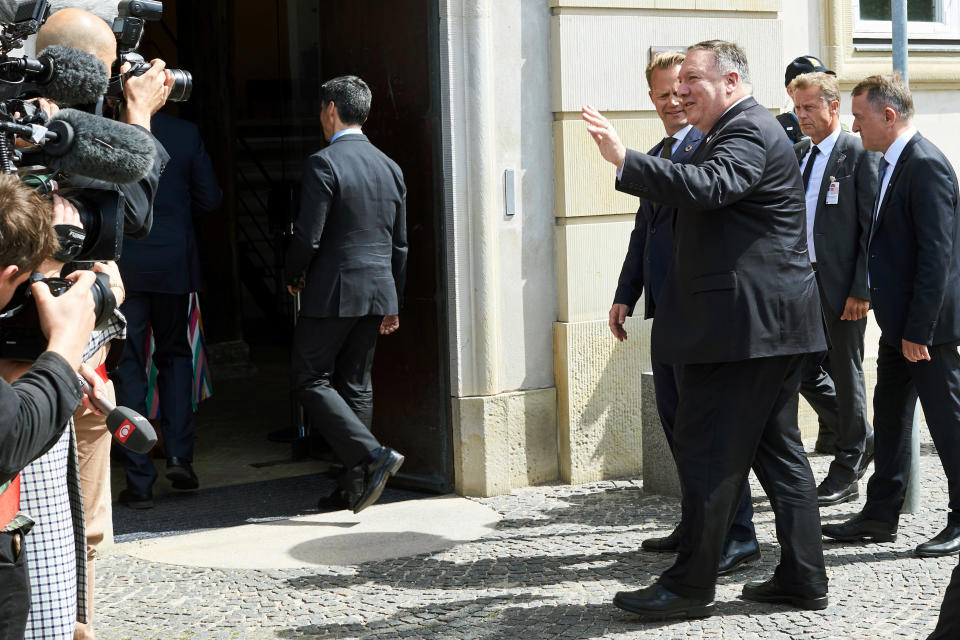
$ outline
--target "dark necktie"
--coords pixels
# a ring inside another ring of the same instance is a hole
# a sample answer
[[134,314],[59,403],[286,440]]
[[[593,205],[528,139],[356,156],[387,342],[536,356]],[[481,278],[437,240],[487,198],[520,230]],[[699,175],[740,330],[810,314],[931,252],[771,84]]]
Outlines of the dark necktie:
[[816,145],[812,145],[807,162],[802,175],[804,191],[807,191],[813,168],[816,158],[819,153],[819,149]]
[[881,196],[885,174],[889,164],[884,157],[882,157],[878,167],[878,182],[876,198],[873,215],[874,220],[876,219],[881,203]]
[[675,141],[673,137],[668,136],[664,138],[662,144],[662,148],[659,157],[665,159],[671,159],[672,155],[672,151]]
[[876,196],[876,200],[873,211],[870,234],[871,240],[875,229],[876,222],[881,204],[881,195],[883,187],[883,182],[886,171],[889,166],[889,164],[884,157],[881,157],[878,168],[878,183]]

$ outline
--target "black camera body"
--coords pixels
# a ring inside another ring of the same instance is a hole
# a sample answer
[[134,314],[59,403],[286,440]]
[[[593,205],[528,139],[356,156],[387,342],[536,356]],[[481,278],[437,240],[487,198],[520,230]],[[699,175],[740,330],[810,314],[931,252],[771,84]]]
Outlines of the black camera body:
[[[58,296],[64,293],[72,286],[73,282],[63,278],[44,278],[40,273],[35,273],[17,289],[7,306],[0,311],[0,359],[34,360],[46,350],[47,340],[40,329],[40,324],[36,303],[29,285],[38,281],[46,283],[53,295]],[[98,272],[91,290],[95,305],[95,329],[105,329],[118,304],[111,290],[108,275]]]
[[[116,74],[111,77],[106,96],[108,98],[120,101],[124,100],[123,85],[127,78],[143,75],[152,67],[137,51],[141,42],[146,21],[161,21],[163,8],[161,1],[135,0],[122,0],[118,6],[118,15],[112,26],[118,45],[116,68]],[[174,81],[167,101],[180,102],[189,100],[193,86],[192,74],[188,71],[180,69],[166,69]],[[118,70],[127,62],[131,65],[127,72],[122,73]]]
[[123,245],[124,223],[123,213],[124,195],[120,190],[100,189],[84,189],[73,192],[69,189],[57,193],[69,201],[77,208],[83,229],[70,225],[56,225],[60,249],[54,257],[57,261],[65,263],[75,262],[114,261],[120,259]]

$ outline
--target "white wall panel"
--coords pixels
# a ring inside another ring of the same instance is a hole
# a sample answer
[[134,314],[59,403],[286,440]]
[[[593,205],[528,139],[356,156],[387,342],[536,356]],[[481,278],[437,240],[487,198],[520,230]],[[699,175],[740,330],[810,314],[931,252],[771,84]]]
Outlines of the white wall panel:
[[775,13],[769,13],[770,18],[757,19],[700,17],[695,13],[680,17],[604,13],[599,15],[571,14],[554,15],[551,19],[554,54],[560,58],[554,62],[553,111],[558,112],[578,112],[583,104],[592,104],[601,110],[623,111],[652,110],[653,106],[648,97],[644,72],[651,46],[686,46],[704,40],[720,38],[737,42],[746,49],[757,100],[769,107],[780,107],[783,101],[782,26]]

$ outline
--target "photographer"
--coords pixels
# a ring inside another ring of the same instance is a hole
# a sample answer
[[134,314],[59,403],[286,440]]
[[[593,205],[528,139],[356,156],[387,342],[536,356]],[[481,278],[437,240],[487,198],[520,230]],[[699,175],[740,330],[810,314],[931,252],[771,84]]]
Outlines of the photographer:
[[[68,8],[54,12],[37,33],[36,50],[41,51],[52,45],[70,47],[94,55],[104,63],[108,72],[117,60],[117,42],[111,27],[96,15],[80,9]],[[146,237],[152,227],[153,202],[160,176],[170,156],[156,138],[151,136],[157,149],[153,168],[147,176],[136,183],[117,186],[93,179],[71,176],[66,185],[75,188],[119,188],[125,196],[124,235],[136,238]],[[151,68],[142,75],[129,77],[124,83],[124,104],[120,111],[120,121],[150,131],[152,117],[165,103],[173,82],[164,71],[165,63],[161,60],[153,60]],[[41,104],[50,116],[59,108],[49,101],[41,99]],[[124,65],[120,71],[126,71],[129,65]]]
[[[74,518],[72,524],[78,547],[77,588],[69,593],[70,569],[54,559],[66,553],[62,541],[69,538],[68,525],[61,520],[65,509],[48,509],[46,515],[51,521],[52,536],[44,532],[36,546],[45,566],[32,568],[34,592],[30,598],[37,610],[31,612],[27,625],[27,637],[64,636],[68,625],[76,623],[75,638],[92,638],[93,570],[97,547],[108,534],[112,525],[109,480],[110,436],[102,416],[95,414],[80,417],[76,423],[76,445],[79,455],[79,466],[76,476],[82,492],[83,510],[87,520]],[[37,33],[36,47],[39,52],[52,45],[71,47],[96,56],[110,70],[117,58],[117,41],[111,28],[101,19],[85,11],[69,8],[54,12]],[[132,184],[112,185],[99,180],[69,176],[63,183],[72,189],[118,189],[124,194],[124,235],[140,238],[148,234],[152,225],[153,201],[160,175],[169,157],[162,145],[153,138],[155,153],[152,170],[142,179]],[[155,60],[146,74],[129,76],[123,85],[124,103],[118,115],[121,121],[149,131],[151,116],[165,103],[172,82],[166,76],[163,61]],[[67,443],[37,462],[38,472],[33,483],[24,483],[24,500],[37,500],[38,508],[46,508],[45,495],[64,488],[63,483],[56,484],[57,470],[72,462]],[[112,388],[104,387],[106,350],[100,348],[85,361],[85,370],[97,369],[98,384],[112,402]],[[56,113],[59,106],[41,98],[41,105],[48,115]],[[119,298],[124,294],[118,278],[111,277],[114,295]],[[80,492],[70,491],[69,500],[76,501]]]
[[[93,300],[90,291],[94,276],[91,272],[78,272],[68,277],[76,285],[61,296],[55,298],[42,282],[31,285],[43,333],[48,339],[47,349],[12,385],[0,379],[0,639],[22,638],[29,605],[29,594],[24,537],[33,524],[24,515],[18,515],[18,472],[57,443],[82,397],[76,375],[94,323]],[[52,228],[50,203],[24,185],[14,176],[0,175],[0,279],[0,306],[6,306],[16,290],[43,261],[55,252],[58,244]],[[59,200],[59,222],[72,223],[65,217],[76,212]]]

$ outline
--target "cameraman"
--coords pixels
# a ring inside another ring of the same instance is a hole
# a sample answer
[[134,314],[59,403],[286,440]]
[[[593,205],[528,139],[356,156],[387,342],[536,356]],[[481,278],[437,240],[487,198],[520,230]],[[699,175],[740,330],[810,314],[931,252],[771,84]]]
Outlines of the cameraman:
[[[39,52],[51,45],[66,46],[86,52],[99,58],[110,72],[117,59],[117,41],[110,26],[94,14],[75,8],[64,8],[53,13],[37,33],[35,49]],[[73,176],[66,182],[69,187],[76,188],[119,189],[125,196],[124,233],[130,237],[141,238],[148,234],[152,225],[153,203],[160,175],[169,159],[167,152],[154,136],[156,155],[153,168],[147,176],[136,183],[119,186],[92,179]],[[153,60],[151,68],[143,75],[130,77],[124,81],[124,105],[120,112],[120,121],[139,127],[149,132],[151,127],[151,118],[165,103],[173,82],[164,71],[165,63],[161,60]],[[41,100],[41,104],[49,116],[59,109],[49,101]],[[126,71],[130,65],[124,65],[120,71]]]
[[[55,445],[82,397],[76,375],[94,323],[94,307],[90,289],[95,276],[90,272],[77,272],[68,277],[76,284],[60,297],[53,297],[45,284],[35,283],[31,287],[36,302],[42,330],[48,341],[47,349],[13,385],[0,379],[0,639],[22,638],[27,617],[30,593],[23,545],[25,536],[33,524],[23,515],[17,515],[19,499],[18,471]],[[51,222],[50,204],[14,176],[0,175],[0,292],[0,307],[6,306],[17,287],[58,248]],[[60,200],[59,212],[69,211]],[[73,222],[61,219],[54,222]]]
[[[94,568],[97,547],[111,530],[112,524],[109,472],[110,436],[102,416],[88,415],[76,421],[76,435],[79,458],[79,474],[86,520],[85,536],[86,558],[86,593],[77,593],[78,612],[75,638],[92,639]],[[67,8],[54,12],[37,33],[36,50],[41,51],[51,45],[67,46],[87,52],[101,60],[109,71],[117,59],[117,42],[111,27],[103,20],[89,12],[73,8]],[[152,225],[153,202],[160,176],[169,156],[161,144],[154,138],[156,154],[152,171],[143,179],[136,183],[118,186],[91,179],[72,177],[65,183],[71,188],[117,188],[125,195],[124,234],[139,239],[148,234]],[[149,130],[152,115],[165,103],[172,81],[167,79],[163,61],[154,60],[150,70],[140,76],[129,77],[124,84],[124,105],[120,113],[120,121]],[[86,363],[102,375],[105,350],[101,349]],[[30,628],[48,629],[51,625],[58,628],[64,620],[30,620]],[[56,112],[57,106],[46,100],[41,100],[41,105],[49,116]],[[107,387],[107,394],[112,397],[112,387]]]

